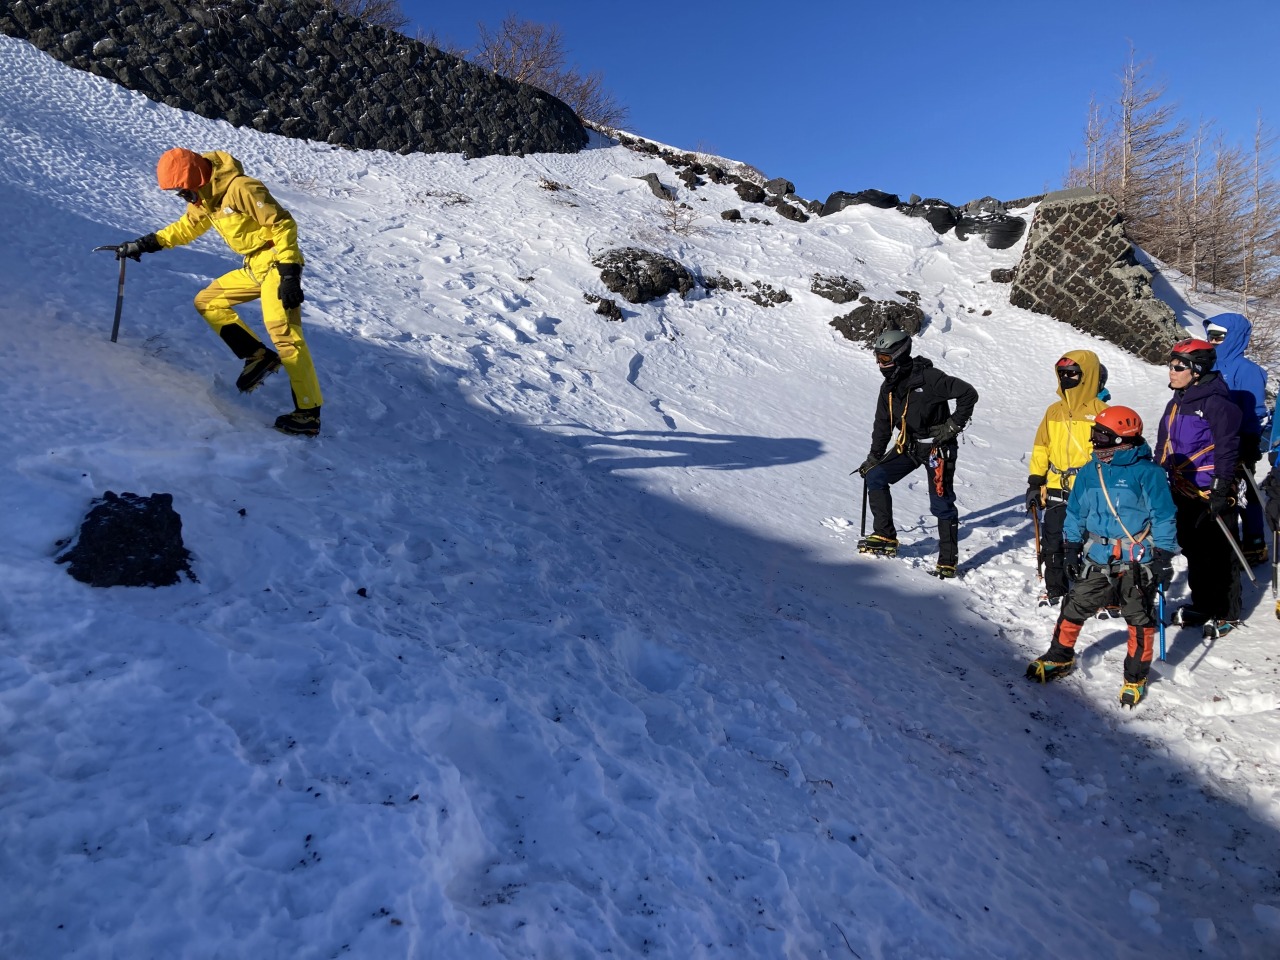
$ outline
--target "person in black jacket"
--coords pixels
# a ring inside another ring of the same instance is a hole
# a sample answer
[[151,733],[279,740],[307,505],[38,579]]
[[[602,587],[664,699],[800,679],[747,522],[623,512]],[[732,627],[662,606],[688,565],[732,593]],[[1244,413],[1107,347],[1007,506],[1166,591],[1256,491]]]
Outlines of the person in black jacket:
[[873,534],[858,541],[859,552],[888,556],[896,555],[898,543],[893,517],[890,487],[922,465],[928,468],[931,513],[939,520],[939,559],[932,574],[941,578],[955,577],[958,558],[958,514],[953,483],[959,435],[971,419],[979,395],[969,383],[936,369],[928,358],[911,356],[911,338],[900,329],[887,329],[873,343],[877,361],[885,380],[879,392],[869,455],[857,471],[866,482],[867,499],[874,519]]

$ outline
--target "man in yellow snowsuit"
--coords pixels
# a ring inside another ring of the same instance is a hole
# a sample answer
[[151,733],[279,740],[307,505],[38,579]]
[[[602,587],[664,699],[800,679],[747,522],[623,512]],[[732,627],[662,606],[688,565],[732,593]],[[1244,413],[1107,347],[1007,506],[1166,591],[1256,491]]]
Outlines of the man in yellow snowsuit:
[[[241,392],[250,392],[283,365],[291,384],[295,410],[276,419],[275,428],[287,433],[314,437],[319,432],[322,397],[313,362],[301,328],[303,257],[298,245],[296,222],[260,181],[245,175],[239,161],[223,151],[199,154],[179,147],[162,154],[156,170],[160,189],[173,192],[188,204],[183,217],[161,230],[121,245],[117,254],[138,260],[142,254],[192,243],[212,226],[243,260],[242,267],[216,279],[194,298],[197,310],[245,365],[236,383]],[[250,330],[232,308],[260,298],[265,327],[276,349],[267,348]]]
[[1029,512],[1044,509],[1041,549],[1045,567],[1046,592],[1040,605],[1056,606],[1069,589],[1064,560],[1063,529],[1071,487],[1078,470],[1090,462],[1093,452],[1090,436],[1096,415],[1108,407],[1099,397],[1101,364],[1096,354],[1088,350],[1067,351],[1055,364],[1059,400],[1048,407],[1035,435],[1030,461],[1026,505]]

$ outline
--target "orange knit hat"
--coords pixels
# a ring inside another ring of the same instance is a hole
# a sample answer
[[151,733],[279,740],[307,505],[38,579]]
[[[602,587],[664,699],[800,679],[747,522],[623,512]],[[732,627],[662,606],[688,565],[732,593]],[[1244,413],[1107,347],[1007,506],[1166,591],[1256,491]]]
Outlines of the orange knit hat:
[[159,187],[163,190],[185,189],[194,191],[209,182],[212,171],[212,165],[210,161],[190,150],[183,148],[174,148],[167,151],[160,157],[157,167],[157,176]]

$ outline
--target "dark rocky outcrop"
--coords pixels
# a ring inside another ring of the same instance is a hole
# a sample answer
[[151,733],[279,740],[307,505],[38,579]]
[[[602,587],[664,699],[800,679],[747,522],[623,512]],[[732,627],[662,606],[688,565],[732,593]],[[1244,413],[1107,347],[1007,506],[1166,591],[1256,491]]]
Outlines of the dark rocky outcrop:
[[645,181],[649,186],[651,191],[658,199],[670,201],[675,199],[675,192],[671,189],[662,184],[656,173],[649,173],[636,178]]
[[194,580],[190,567],[190,555],[183,545],[180,516],[173,510],[171,494],[161,493],[144,497],[128,492],[119,495],[107,490],[101,498],[94,500],[70,548],[57,558],[57,563],[68,563],[68,571],[75,579],[96,587],[129,586],[166,586],[178,583],[182,574]]
[[815,274],[812,278],[810,290],[815,294],[838,304],[842,304],[855,301],[863,292],[865,288],[858,281],[839,275],[832,276],[819,274]]
[[628,247],[609,251],[595,258],[592,264],[601,270],[601,279],[607,288],[632,303],[645,303],[676,291],[683,297],[697,285],[694,278],[686,268],[670,258],[638,248]]
[[971,236],[981,236],[988,247],[992,249],[1007,249],[1017,243],[1022,237],[1026,228],[1026,222],[1023,218],[1003,213],[983,213],[981,214],[962,214],[955,223],[955,236],[962,240],[966,240]]
[[901,329],[913,336],[923,328],[926,319],[924,314],[917,304],[918,295],[914,295],[911,302],[905,304],[892,301],[874,301],[864,296],[860,305],[848,314],[836,318],[829,323],[850,340],[870,346],[879,334],[886,329]]
[[69,65],[102,76],[161,103],[237,126],[303,139],[392,152],[455,152],[471,156],[578,151],[588,140],[582,124],[565,103],[529,85],[516,83],[397,33],[343,15],[317,0],[210,0],[188,3],[166,0],[15,0],[0,5],[0,32],[23,39]]
[[1011,304],[1051,316],[1118,345],[1151,363],[1164,361],[1169,345],[1177,339],[1179,330],[1173,309],[1153,296],[1150,273],[1139,264],[1124,231],[1121,211],[1113,197],[1086,190],[1069,190],[1047,195],[1035,212],[1021,260],[1015,269],[1010,296]]
[[935,198],[929,198],[925,199],[913,198],[911,202],[901,207],[901,212],[908,216],[924,218],[938,234],[944,234],[954,226],[959,218],[959,211],[951,204],[943,200]]
[[897,195],[874,189],[869,189],[854,193],[849,193],[842,191],[837,191],[830,194],[822,207],[820,215],[825,217],[852,205],[866,204],[883,209],[896,208],[900,203]]

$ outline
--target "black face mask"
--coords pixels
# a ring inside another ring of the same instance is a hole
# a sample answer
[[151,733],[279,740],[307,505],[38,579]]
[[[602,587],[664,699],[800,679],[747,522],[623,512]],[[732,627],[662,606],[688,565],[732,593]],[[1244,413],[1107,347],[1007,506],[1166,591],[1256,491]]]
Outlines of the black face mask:
[[1058,370],[1058,377],[1060,385],[1063,390],[1069,390],[1080,385],[1082,381],[1082,374],[1079,368],[1063,368]]

